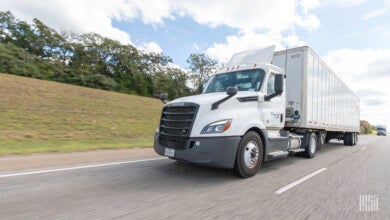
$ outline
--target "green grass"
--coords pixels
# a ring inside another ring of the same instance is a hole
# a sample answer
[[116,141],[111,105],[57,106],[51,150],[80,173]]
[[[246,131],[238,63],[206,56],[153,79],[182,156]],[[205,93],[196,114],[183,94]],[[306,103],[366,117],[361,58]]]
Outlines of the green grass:
[[0,155],[11,154],[20,154],[44,152],[64,152],[103,149],[141,147],[152,147],[154,130],[157,126],[161,112],[162,104],[158,99],[149,98],[94,89],[35,79],[5,74],[0,74]]

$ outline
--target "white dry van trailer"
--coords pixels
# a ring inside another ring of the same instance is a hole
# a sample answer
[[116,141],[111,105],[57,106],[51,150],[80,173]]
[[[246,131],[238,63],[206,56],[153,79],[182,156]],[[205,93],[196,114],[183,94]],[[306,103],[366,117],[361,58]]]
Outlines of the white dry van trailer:
[[[339,77],[308,47],[298,47],[274,53],[275,46],[260,50],[248,51],[235,54],[225,68],[218,70],[208,81],[202,94],[180,98],[167,103],[163,108],[159,127],[155,134],[154,148],[157,153],[175,160],[223,168],[234,168],[236,174],[242,177],[249,177],[254,175],[264,161],[285,157],[293,153],[302,154],[309,158],[313,158],[322,145],[332,139],[343,140],[345,145],[355,146],[358,140],[357,136],[359,131],[359,100]],[[162,94],[160,98],[164,101],[168,94]]]

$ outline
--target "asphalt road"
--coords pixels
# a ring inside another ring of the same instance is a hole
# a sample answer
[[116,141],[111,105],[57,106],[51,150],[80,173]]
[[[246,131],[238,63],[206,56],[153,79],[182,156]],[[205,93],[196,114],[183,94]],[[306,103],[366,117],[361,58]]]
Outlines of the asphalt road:
[[[248,179],[240,179],[234,176],[231,171],[177,163],[168,159],[128,162],[120,164],[115,163],[102,166],[79,167],[70,169],[46,171],[16,175],[0,172],[0,219],[157,219],[199,219],[210,218],[291,219],[390,219],[390,137],[360,136],[359,144],[353,147],[334,142],[325,146],[312,160],[295,156],[265,163],[257,175]],[[377,198],[378,211],[366,211],[367,206],[359,206],[360,196],[368,194]]]

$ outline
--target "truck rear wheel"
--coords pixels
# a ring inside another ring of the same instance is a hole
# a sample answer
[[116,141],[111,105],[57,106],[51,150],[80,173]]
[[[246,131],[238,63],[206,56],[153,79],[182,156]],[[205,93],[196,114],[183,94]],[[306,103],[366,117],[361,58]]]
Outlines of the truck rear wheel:
[[308,158],[312,158],[314,157],[317,150],[317,137],[315,133],[310,133],[309,136],[309,141],[308,145],[305,150],[305,152],[304,152],[306,157]]
[[250,131],[243,137],[239,145],[238,151],[236,157],[235,167],[234,168],[235,174],[243,178],[247,178],[252,176],[256,174],[260,167],[262,163],[263,155],[263,145],[260,136],[256,132]]
[[358,143],[358,133],[354,133],[355,137],[355,145],[359,144]]
[[344,135],[343,141],[344,139],[344,145],[353,146],[354,144],[354,137],[353,133],[349,132],[346,132]]
[[318,132],[317,134],[316,132],[317,144],[317,149],[315,150],[321,150],[323,145],[325,144],[326,134],[326,132]]
[[353,146],[357,145],[358,141],[358,134],[356,133],[352,133],[352,137],[353,141],[352,142],[352,146]]

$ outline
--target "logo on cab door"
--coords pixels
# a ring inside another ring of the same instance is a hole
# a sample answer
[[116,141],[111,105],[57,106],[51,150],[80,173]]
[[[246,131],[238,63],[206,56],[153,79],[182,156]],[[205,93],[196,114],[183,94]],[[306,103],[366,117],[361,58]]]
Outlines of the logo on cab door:
[[281,113],[279,112],[271,112],[271,116],[275,118],[276,119],[280,118]]

